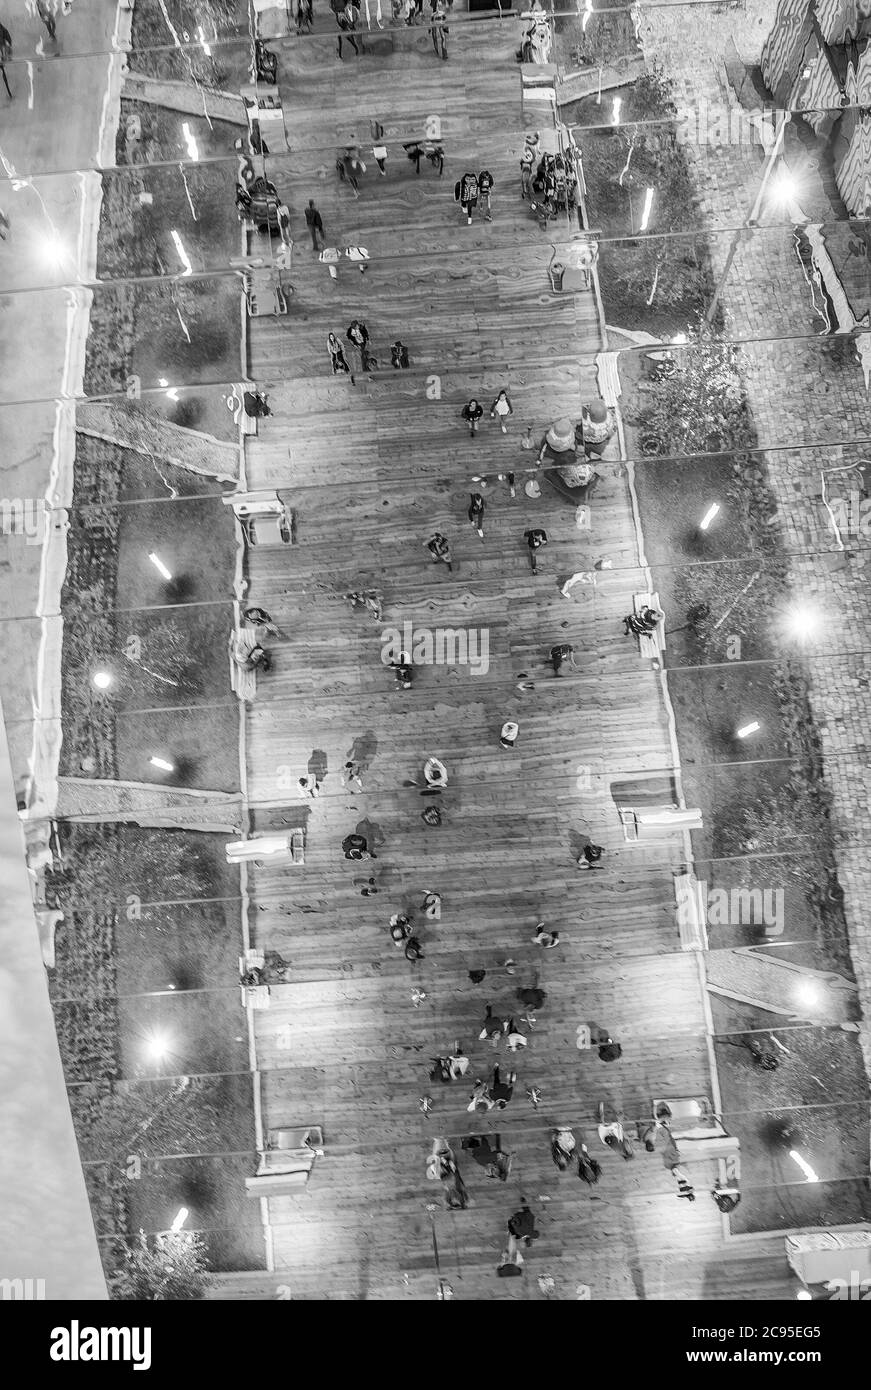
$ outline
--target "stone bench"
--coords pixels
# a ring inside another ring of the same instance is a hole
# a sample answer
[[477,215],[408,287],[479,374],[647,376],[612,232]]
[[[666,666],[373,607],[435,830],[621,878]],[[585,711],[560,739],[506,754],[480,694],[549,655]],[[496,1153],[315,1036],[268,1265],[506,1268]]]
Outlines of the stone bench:
[[228,644],[231,688],[241,700],[253,700],[256,694],[256,670],[247,670],[240,666],[237,657],[247,657],[259,644],[256,630],[246,630],[231,633]]
[[[666,640],[663,622],[658,624],[651,634],[639,634],[639,648],[642,656],[652,660],[657,668],[661,666],[666,644]],[[658,594],[641,592],[633,596],[634,613],[638,615],[646,607],[661,610]]]

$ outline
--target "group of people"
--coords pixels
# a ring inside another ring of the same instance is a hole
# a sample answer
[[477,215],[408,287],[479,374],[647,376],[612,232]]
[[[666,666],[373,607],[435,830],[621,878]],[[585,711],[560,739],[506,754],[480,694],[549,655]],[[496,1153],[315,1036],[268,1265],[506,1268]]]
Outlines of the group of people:
[[480,206],[482,217],[487,221],[492,221],[492,205],[491,196],[495,181],[489,170],[483,169],[477,173],[468,171],[455,183],[454,194],[455,201],[459,204],[467,219],[467,224],[471,225],[475,209]]
[[[491,404],[489,413],[490,419],[498,419],[501,431],[507,434],[507,420],[513,413],[513,406],[506,389],[502,388]],[[480,422],[484,414],[484,407],[477,398],[470,398],[463,407],[460,413],[460,418],[468,425],[470,437],[474,438],[477,433]]]

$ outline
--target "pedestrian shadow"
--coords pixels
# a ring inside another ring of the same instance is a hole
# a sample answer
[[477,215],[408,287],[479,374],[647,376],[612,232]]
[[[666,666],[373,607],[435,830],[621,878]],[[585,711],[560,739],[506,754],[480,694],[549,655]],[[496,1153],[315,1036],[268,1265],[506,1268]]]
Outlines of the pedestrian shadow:
[[367,772],[376,755],[378,747],[378,740],[374,732],[368,731],[355,738],[350,751],[347,757],[347,761],[357,762],[362,772]]
[[309,775],[314,777],[318,783],[322,782],[326,777],[328,773],[328,758],[327,754],[324,750],[314,749],[309,759],[307,767]]

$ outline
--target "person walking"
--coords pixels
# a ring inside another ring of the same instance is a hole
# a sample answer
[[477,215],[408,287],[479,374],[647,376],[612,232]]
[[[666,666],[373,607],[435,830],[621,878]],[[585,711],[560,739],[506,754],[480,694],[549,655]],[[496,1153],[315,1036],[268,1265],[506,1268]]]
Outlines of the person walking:
[[553,948],[559,945],[560,940],[559,931],[550,932],[545,930],[544,923],[540,922],[537,926],[535,935],[531,939],[533,943],[548,949]]
[[478,1036],[479,1040],[489,1040],[496,1048],[503,1034],[506,1025],[493,1013],[492,1006],[488,1003],[482,1027]]
[[394,369],[408,369],[410,362],[408,349],[398,338],[391,346],[391,364]]
[[614,1041],[609,1031],[594,1023],[589,1023],[588,1026],[592,1045],[597,1047],[599,1059],[605,1062],[618,1061],[622,1055],[622,1045]]
[[624,628],[624,635],[649,635],[653,633],[658,625],[664,621],[665,614],[660,610],[645,605],[637,613],[633,612],[623,618]]
[[601,1143],[616,1153],[620,1153],[624,1160],[628,1161],[634,1158],[634,1150],[630,1141],[626,1136],[622,1124],[618,1118],[606,1124],[604,1102],[599,1102],[599,1122],[597,1130]]
[[255,627],[263,627],[266,634],[279,637],[280,633],[278,628],[267,611],[258,607],[250,607],[243,611],[243,619]]
[[346,331],[346,338],[356,350],[359,355],[361,370],[366,370],[366,360],[369,355],[368,351],[369,335],[368,330],[364,322],[354,319]]
[[448,57],[447,48],[447,41],[449,33],[446,10],[440,2],[431,12],[430,32],[435,55],[446,61]]
[[321,215],[313,200],[310,200],[305,210],[305,220],[311,235],[313,251],[319,252],[325,243],[325,233]]
[[[386,177],[388,152],[387,148],[379,139],[373,146],[372,154],[378,168],[380,175]],[[378,127],[382,134],[383,136],[383,127]]]
[[470,1096],[470,1102],[467,1107],[467,1112],[488,1112],[493,1108],[495,1103],[490,1096],[488,1087],[486,1082],[479,1078],[475,1081],[473,1091]]
[[415,165],[415,169],[416,175],[420,176],[420,164],[424,154],[424,149],[418,141],[413,141],[403,145],[408,159]]
[[542,546],[547,545],[548,541],[547,532],[542,528],[534,528],[524,532],[524,537],[527,543],[532,573],[537,574],[537,552]]
[[439,142],[431,141],[425,141],[424,146],[424,153],[427,159],[436,170],[440,178],[443,174],[445,158],[444,149],[443,145]]
[[494,185],[494,180],[491,173],[486,169],[479,172],[478,177],[478,185],[480,205],[484,218],[487,222],[492,222],[491,197],[491,192]]
[[412,935],[406,940],[404,953],[406,959],[412,962],[425,958],[417,936]]
[[507,433],[507,419],[513,412],[513,408],[509,397],[506,390],[502,388],[491,405],[490,414],[491,420],[498,416],[502,433]]
[[499,1065],[495,1065],[493,1071],[493,1079],[490,1089],[490,1094],[497,1108],[501,1110],[505,1109],[512,1098],[514,1086],[516,1082],[516,1074],[513,1070],[508,1072],[504,1080],[501,1078]]
[[573,658],[574,650],[571,645],[563,643],[554,645],[551,649],[550,658],[555,676],[561,676],[563,664],[567,661],[574,665]]
[[477,205],[479,193],[477,175],[467,171],[455,185],[454,193],[455,201],[460,204],[467,218],[467,225],[471,225],[473,211]]
[[317,779],[313,774],[308,774],[298,778],[298,784],[301,791],[313,798],[319,797],[320,792],[320,787]]
[[359,790],[363,792],[363,786],[360,774],[361,770],[360,765],[357,761],[352,759],[347,761],[344,766],[344,774],[342,780],[342,784],[350,785],[356,782]]
[[433,562],[443,561],[447,566],[448,570],[452,573],[452,558],[449,544],[445,536],[438,532],[434,534],[426,544]]
[[483,495],[477,492],[470,494],[470,505],[468,511],[468,518],[476,530],[479,538],[484,539],[483,525],[485,503]]
[[515,1052],[521,1047],[527,1047],[528,1041],[526,1037],[520,1030],[513,1017],[508,1023],[505,1029],[507,1045],[510,1051]]
[[500,735],[500,743],[503,748],[509,749],[513,749],[519,732],[519,727],[517,723],[512,721],[506,721],[502,727]]
[[50,7],[48,0],[36,0],[36,8],[38,16],[44,25],[51,40],[56,41],[56,23],[55,16]]
[[[360,17],[360,10],[353,2],[353,0],[349,0],[339,10],[335,11],[339,31],[338,36],[338,57],[343,60],[343,34],[351,45],[356,55],[359,56],[360,51],[358,47],[355,33]],[[338,0],[334,0],[334,4],[338,4]]]
[[533,149],[527,141],[520,159],[521,195],[522,199],[532,200],[533,190],[533,182],[535,162],[535,155]]
[[12,56],[13,49],[11,33],[0,22],[0,71],[9,98],[13,100],[13,94],[10,87],[6,71],[6,63]]
[[463,408],[461,412],[461,418],[467,422],[469,426],[470,437],[474,437],[477,432],[479,423],[483,415],[483,408],[475,398],[471,398]]
[[331,332],[328,336],[327,345],[331,363],[331,368],[333,375],[343,372],[350,376],[351,384],[355,384],[355,379],[346,358],[343,346],[337,338],[335,334]]

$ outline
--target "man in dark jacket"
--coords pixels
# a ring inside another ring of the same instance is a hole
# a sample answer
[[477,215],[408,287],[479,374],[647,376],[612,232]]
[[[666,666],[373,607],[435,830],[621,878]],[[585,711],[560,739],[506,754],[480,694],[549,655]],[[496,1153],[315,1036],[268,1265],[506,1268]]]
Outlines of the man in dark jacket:
[[311,235],[313,251],[317,252],[321,250],[324,242],[324,229],[321,215],[313,200],[309,200],[308,206],[305,210],[305,220]]

